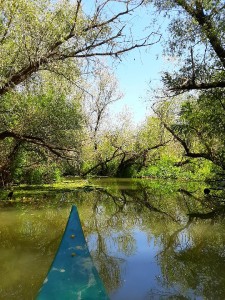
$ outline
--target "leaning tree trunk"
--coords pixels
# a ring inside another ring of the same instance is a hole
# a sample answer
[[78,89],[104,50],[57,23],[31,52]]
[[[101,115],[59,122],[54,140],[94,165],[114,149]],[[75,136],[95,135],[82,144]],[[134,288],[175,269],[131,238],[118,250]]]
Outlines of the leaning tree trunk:
[[13,180],[12,167],[18,153],[20,146],[22,142],[20,141],[16,141],[15,144],[10,153],[7,157],[4,164],[0,167],[0,187],[7,187],[12,181]]

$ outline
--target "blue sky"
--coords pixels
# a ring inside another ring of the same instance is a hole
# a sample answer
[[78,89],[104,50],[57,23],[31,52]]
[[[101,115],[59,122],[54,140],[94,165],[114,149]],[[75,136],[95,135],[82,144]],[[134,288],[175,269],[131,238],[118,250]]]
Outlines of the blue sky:
[[[163,51],[161,43],[158,43],[147,48],[142,48],[136,49],[124,55],[121,62],[113,69],[118,80],[121,90],[124,94],[123,98],[112,106],[111,110],[115,112],[120,112],[125,105],[132,112],[134,124],[144,121],[145,117],[151,114],[150,103],[146,102],[147,98],[147,90],[160,85],[160,80],[162,71],[167,69],[169,65],[162,53]],[[152,28],[147,28],[150,24],[151,17],[145,8],[140,8],[136,16],[133,20],[134,26],[134,34],[138,37],[145,36],[152,31]],[[165,19],[159,19],[159,23],[166,23]]]
[[[122,61],[118,64],[118,58],[116,63],[113,63],[113,72],[118,80],[121,91],[125,96],[120,100],[111,105],[110,111],[113,116],[118,113],[123,112],[125,107],[128,114],[131,112],[133,117],[134,124],[139,124],[144,121],[146,116],[151,114],[151,104],[148,100],[147,91],[160,85],[160,80],[162,71],[168,69],[169,65],[163,56],[163,50],[162,45],[160,42],[151,46],[133,50],[126,53],[121,57]],[[152,31],[157,32],[158,27],[163,26],[165,35],[166,24],[168,20],[155,14],[151,5],[138,7],[132,15],[126,15],[125,19],[132,28],[133,35],[134,39],[139,39],[148,36]],[[119,12],[122,4],[122,9],[124,9],[123,4],[116,2],[112,2],[109,12]],[[91,2],[84,2],[86,12],[91,14],[95,7],[95,1]],[[151,23],[153,18],[157,18],[157,24],[154,29]],[[155,36],[155,41],[159,37]]]
[[122,61],[114,71],[119,82],[119,86],[124,94],[124,96],[121,100],[114,104],[113,109],[114,110],[119,112],[122,108],[124,106],[128,107],[132,113],[135,123],[144,121],[146,115],[148,115],[151,113],[150,106],[150,102],[148,102],[147,90],[155,87],[160,85],[160,75],[163,67],[162,64],[163,58],[156,59],[156,54],[161,51],[160,46],[153,46],[151,51],[146,54],[144,49],[139,52],[138,51],[134,51],[124,58]]

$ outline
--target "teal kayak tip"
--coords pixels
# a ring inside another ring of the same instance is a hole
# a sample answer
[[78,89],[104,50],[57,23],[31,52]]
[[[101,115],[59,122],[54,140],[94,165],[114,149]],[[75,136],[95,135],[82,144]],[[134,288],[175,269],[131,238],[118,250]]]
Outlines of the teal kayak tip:
[[60,244],[54,259],[42,286],[36,298],[38,300],[68,300],[72,299],[77,300],[105,300],[109,299],[105,288],[96,268],[95,267],[86,242],[81,225],[80,220],[76,206],[72,206],[69,218]]

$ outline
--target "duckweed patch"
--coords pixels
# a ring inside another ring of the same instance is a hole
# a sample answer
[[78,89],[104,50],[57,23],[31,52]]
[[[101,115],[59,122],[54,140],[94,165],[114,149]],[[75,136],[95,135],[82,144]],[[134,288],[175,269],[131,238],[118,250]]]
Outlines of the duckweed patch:
[[[9,202],[14,202],[23,201],[21,202],[30,201],[38,198],[43,199],[51,198],[53,194],[59,193],[61,194],[67,192],[72,192],[80,189],[84,189],[84,191],[94,189],[95,185],[90,183],[88,180],[82,179],[68,179],[66,178],[60,182],[48,184],[28,185],[24,184],[13,186],[9,189],[4,189],[0,190],[0,200],[11,201]],[[10,191],[13,191],[13,195],[11,199],[7,198]]]

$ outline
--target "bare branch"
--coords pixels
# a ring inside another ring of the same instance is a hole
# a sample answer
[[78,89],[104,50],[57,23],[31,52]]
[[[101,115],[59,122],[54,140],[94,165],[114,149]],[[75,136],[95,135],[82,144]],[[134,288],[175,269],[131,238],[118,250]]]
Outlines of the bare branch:
[[[7,81],[3,83],[0,89],[0,96],[22,83],[34,73],[40,70],[41,67],[46,66],[53,61],[59,61],[71,58],[87,58],[99,56],[114,56],[115,58],[119,55],[128,51],[141,47],[151,46],[159,41],[162,36],[158,35],[158,39],[155,42],[149,43],[149,39],[152,34],[151,34],[145,38],[135,42],[123,40],[121,43],[123,47],[119,47],[119,43],[118,39],[122,36],[122,32],[125,27],[120,24],[120,29],[118,29],[117,33],[111,33],[107,38],[107,35],[103,36],[100,41],[100,35],[102,32],[102,28],[109,27],[109,28],[114,26],[116,21],[120,22],[120,18],[132,12],[143,4],[144,0],[140,1],[136,6],[129,6],[130,2],[127,1],[126,9],[112,16],[108,20],[99,21],[101,12],[104,6],[102,7],[97,7],[95,14],[92,19],[86,27],[80,29],[82,32],[76,32],[76,27],[79,13],[81,9],[81,4],[82,0],[77,1],[77,2],[74,20],[73,24],[68,33],[65,33],[50,45],[42,55],[32,60],[30,57],[30,62],[23,66],[17,71],[12,72],[8,77]],[[97,29],[96,35],[89,40],[85,40],[88,32],[94,30]],[[67,45],[70,40],[73,50],[65,49],[64,45]],[[78,49],[74,43],[74,39],[80,45]],[[111,45],[114,40],[115,45]]]
[[208,89],[217,88],[225,88],[225,81],[220,81],[208,82],[204,82],[198,83],[192,82],[187,80],[187,82],[179,86],[173,86],[175,87],[168,89],[171,91],[181,91],[198,90]]
[[[57,156],[61,158],[66,158],[68,159],[68,156],[65,155],[60,152],[61,151],[70,152],[74,152],[74,149],[69,149],[61,147],[57,147],[53,145],[46,143],[44,139],[42,138],[32,136],[28,135],[24,135],[18,134],[14,132],[8,131],[7,130],[5,131],[0,133],[0,140],[3,140],[7,138],[14,138],[15,140],[22,141],[34,144],[40,146],[44,147]],[[71,155],[69,158],[70,159],[72,159]]]
[[211,45],[221,62],[224,68],[225,66],[225,49],[223,45],[221,40],[217,34],[217,31],[210,17],[205,14],[202,5],[202,3],[198,1],[196,3],[196,9],[195,9],[184,0],[176,0],[175,2],[180,6],[192,17],[197,21],[200,26],[202,31],[208,39]]
[[98,167],[111,161],[115,158],[116,158],[122,155],[124,153],[117,153],[119,150],[119,148],[115,150],[111,156],[111,157],[106,158],[104,161],[101,161],[99,162],[95,165],[82,174],[83,178],[84,177],[88,174],[92,172],[94,170],[98,168]]

